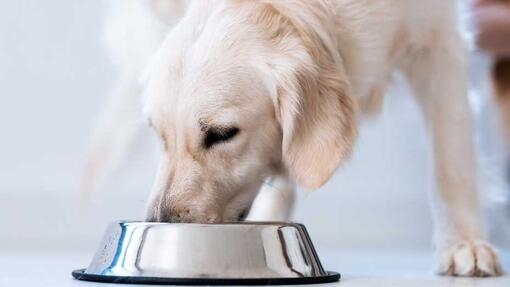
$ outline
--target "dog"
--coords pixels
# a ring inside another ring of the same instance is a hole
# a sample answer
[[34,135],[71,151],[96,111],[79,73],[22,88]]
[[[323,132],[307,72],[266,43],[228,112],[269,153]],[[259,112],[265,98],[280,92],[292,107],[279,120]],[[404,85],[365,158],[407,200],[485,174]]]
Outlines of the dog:
[[[307,190],[315,190],[327,182],[338,167],[348,159],[356,138],[358,122],[365,116],[377,113],[383,101],[385,89],[393,72],[400,71],[405,76],[425,119],[433,148],[437,189],[431,198],[435,225],[436,269],[439,274],[462,276],[494,276],[501,273],[496,250],[484,239],[477,203],[475,162],[472,139],[471,116],[467,98],[466,51],[457,27],[456,1],[434,0],[425,1],[411,0],[323,0],[319,1],[225,0],[209,1],[121,0],[113,4],[105,38],[119,71],[119,78],[95,134],[86,170],[86,182],[93,182],[121,158],[130,139],[134,138],[142,124],[132,119],[142,114],[161,140],[162,159],[147,209],[147,221],[215,223],[242,220],[288,220],[296,184]],[[136,112],[141,98],[144,113]]]

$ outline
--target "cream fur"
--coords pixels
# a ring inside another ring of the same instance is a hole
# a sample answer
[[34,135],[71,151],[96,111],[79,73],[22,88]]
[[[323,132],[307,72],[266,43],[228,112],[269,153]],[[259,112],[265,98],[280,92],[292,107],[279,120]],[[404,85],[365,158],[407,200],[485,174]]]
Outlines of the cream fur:
[[[374,113],[382,103],[386,84],[394,70],[400,70],[406,75],[424,114],[433,144],[438,191],[432,197],[436,231],[435,241],[438,254],[438,273],[465,276],[495,275],[500,273],[498,259],[492,247],[484,241],[478,214],[470,112],[468,107],[464,48],[456,26],[455,1],[437,0],[400,0],[263,1],[235,0],[166,2],[134,0],[117,3],[117,9],[125,9],[110,20],[120,30],[126,28],[121,23],[134,23],[125,44],[117,46],[118,40],[112,41],[115,56],[126,47],[140,47],[130,50],[118,61],[124,81],[132,82],[148,62],[143,84],[145,113],[163,142],[163,157],[148,209],[147,220],[193,222],[217,222],[234,220],[255,201],[248,218],[260,220],[287,220],[293,199],[294,182],[308,189],[315,189],[325,183],[348,156],[355,139],[357,123],[367,113]],[[203,145],[204,130],[214,126],[239,128],[240,132],[230,140],[205,149]],[[115,160],[107,158],[107,162],[96,166],[99,156],[126,144],[98,134],[97,141],[103,150],[93,149],[91,167],[95,170]],[[125,114],[119,111],[120,101],[104,112],[117,125],[115,130],[122,138],[133,133],[122,125]],[[256,200],[257,193],[266,178],[273,178],[274,193],[267,184]],[[136,92],[118,91],[125,94],[125,102],[136,102]],[[177,17],[172,11],[187,10],[177,24],[172,25]],[[111,30],[112,37],[119,37],[120,31]],[[153,8],[154,13],[139,13]]]

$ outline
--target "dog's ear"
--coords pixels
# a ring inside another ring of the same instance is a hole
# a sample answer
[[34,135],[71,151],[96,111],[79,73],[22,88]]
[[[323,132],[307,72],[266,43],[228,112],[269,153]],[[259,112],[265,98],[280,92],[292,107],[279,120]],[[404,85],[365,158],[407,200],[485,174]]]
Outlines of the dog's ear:
[[[281,125],[283,134],[282,147],[282,155],[284,163],[290,173],[303,188],[312,190],[322,186],[332,175],[341,162],[349,155],[356,133],[356,106],[348,79],[345,73],[342,61],[332,36],[327,34],[327,27],[321,27],[321,18],[328,18],[319,15],[320,9],[311,11],[312,16],[305,19],[292,15],[292,11],[284,11],[273,5],[264,5],[256,22],[264,24],[263,29],[272,38],[278,38],[280,55],[286,55],[280,61],[276,60],[270,65],[276,72],[276,113]],[[323,29],[320,35],[315,31]]]
[[313,190],[323,185],[332,175],[339,165],[350,153],[356,132],[354,105],[349,86],[345,81],[344,75],[334,71],[322,69],[316,77],[303,74],[308,72],[299,71],[292,89],[289,85],[281,85],[278,91],[278,96],[280,119],[283,133],[282,152],[284,163],[300,185],[306,189]]

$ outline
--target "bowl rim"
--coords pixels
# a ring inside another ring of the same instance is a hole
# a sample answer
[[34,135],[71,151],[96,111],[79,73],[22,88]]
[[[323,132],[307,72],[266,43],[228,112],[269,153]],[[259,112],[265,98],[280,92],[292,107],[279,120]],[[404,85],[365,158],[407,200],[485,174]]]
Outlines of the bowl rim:
[[72,271],[72,277],[78,280],[85,281],[109,283],[132,284],[179,285],[265,285],[290,285],[313,284],[330,283],[339,281],[342,278],[339,272],[326,271],[326,275],[322,276],[306,277],[300,277],[284,278],[286,277],[276,278],[195,278],[159,277],[129,276],[99,275],[86,273],[86,269],[77,269]]
[[179,226],[290,226],[294,227],[305,228],[304,224],[296,222],[271,221],[237,221],[217,223],[182,223],[178,222],[174,223],[170,222],[154,222],[134,220],[118,220],[109,224],[126,224],[133,225],[137,224],[144,225],[156,225]]

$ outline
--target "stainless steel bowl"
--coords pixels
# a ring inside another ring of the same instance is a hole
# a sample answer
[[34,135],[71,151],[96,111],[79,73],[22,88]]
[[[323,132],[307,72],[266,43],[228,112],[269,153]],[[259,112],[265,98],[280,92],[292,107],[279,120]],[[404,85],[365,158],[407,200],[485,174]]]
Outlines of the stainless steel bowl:
[[331,282],[339,280],[340,275],[323,269],[305,227],[301,224],[289,223],[265,223],[251,222],[220,224],[155,223],[141,222],[117,222],[109,226],[101,244],[88,268],[73,271],[73,277],[81,280],[125,283],[212,284],[298,284]]

